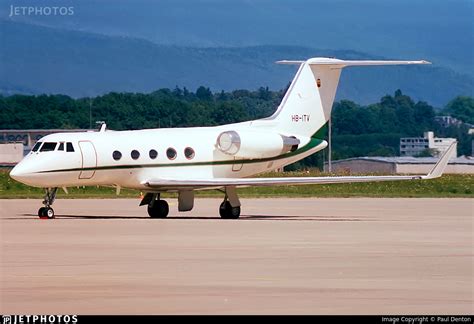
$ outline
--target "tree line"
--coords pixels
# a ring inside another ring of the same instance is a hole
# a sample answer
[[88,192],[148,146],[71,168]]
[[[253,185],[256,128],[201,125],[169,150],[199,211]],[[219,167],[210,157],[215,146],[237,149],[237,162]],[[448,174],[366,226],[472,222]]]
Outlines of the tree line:
[[[208,88],[200,86],[194,93],[185,88],[161,89],[148,94],[138,93],[118,93],[114,92],[92,98],[82,98],[76,99],[63,95],[22,95],[0,96],[0,129],[95,128],[95,121],[106,121],[109,128],[117,130],[151,128],[211,126],[266,117],[274,113],[286,90],[274,91],[262,87],[255,91],[241,90],[214,93]],[[439,137],[458,137],[458,154],[470,155],[473,136],[468,134],[469,124],[474,124],[474,99],[470,97],[456,97],[444,107],[437,110],[425,102],[420,101],[416,102],[398,90],[394,94],[382,97],[379,102],[365,106],[346,100],[335,102],[333,109],[332,120],[333,160],[358,156],[395,156],[399,154],[399,137],[422,136],[423,132],[431,130]],[[435,115],[450,115],[465,123],[444,128],[435,119]],[[295,165],[294,167],[322,165],[324,154],[317,154]]]

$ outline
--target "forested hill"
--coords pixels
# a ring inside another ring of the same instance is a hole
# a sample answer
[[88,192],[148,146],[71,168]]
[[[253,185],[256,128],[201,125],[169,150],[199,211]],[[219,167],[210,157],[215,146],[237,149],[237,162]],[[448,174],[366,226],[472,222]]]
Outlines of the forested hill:
[[51,3],[74,7],[74,15],[52,17],[45,15],[14,16],[9,19],[19,22],[25,22],[62,29],[85,31],[98,34],[130,37],[143,39],[159,44],[199,47],[242,47],[281,44],[329,49],[348,49],[393,58],[422,58],[435,62],[437,66],[451,67],[457,72],[474,76],[474,59],[472,41],[474,37],[473,19],[474,5],[473,0],[336,0],[280,0],[276,1],[260,0],[228,0],[224,1],[208,0],[116,0],[112,1],[96,0],[74,0],[46,1],[14,0],[0,5],[0,17],[10,17],[10,5]]
[[[264,87],[256,91],[239,90],[227,92],[212,93],[209,88],[200,87],[194,92],[180,88],[159,90],[149,94],[133,93],[111,93],[93,98],[74,99],[64,95],[44,95],[36,96],[16,95],[5,97],[0,96],[0,129],[66,128],[87,128],[96,121],[106,121],[109,128],[117,130],[168,127],[211,126],[266,117],[273,113],[281,100],[284,91],[273,92]],[[458,154],[470,155],[472,135],[468,135],[469,124],[474,124],[474,99],[470,97],[456,97],[438,114],[448,114],[467,123],[458,127],[443,128],[433,119],[437,113],[434,108],[425,102],[415,101],[398,90],[394,94],[382,97],[379,102],[366,106],[345,100],[335,103],[333,113],[333,144],[334,158],[342,158],[372,155],[393,156],[399,154],[399,138],[405,136],[422,136],[423,132],[433,130],[436,136],[456,137],[459,141]],[[320,163],[321,155],[317,155],[304,162],[310,165]],[[88,117],[91,108],[92,120]]]
[[[112,91],[121,92],[150,92],[160,88],[186,87],[192,90],[203,84],[215,91],[238,89],[257,89],[261,86],[267,86],[273,90],[283,89],[294,76],[295,67],[274,65],[275,60],[288,59],[303,59],[316,56],[325,56],[346,59],[381,59],[364,53],[347,50],[329,50],[306,47],[290,46],[219,47],[211,48],[188,47],[156,44],[149,41],[126,37],[110,36],[18,23],[0,19],[0,74],[0,93],[6,94],[66,94],[73,97],[94,96]],[[415,99],[426,101],[437,107],[442,107],[453,97],[461,95],[473,96],[474,80],[470,75],[459,74],[435,61],[432,66],[357,67],[344,69],[337,95],[338,99],[349,99],[365,105],[398,88]],[[420,59],[429,57],[390,57],[398,59]]]

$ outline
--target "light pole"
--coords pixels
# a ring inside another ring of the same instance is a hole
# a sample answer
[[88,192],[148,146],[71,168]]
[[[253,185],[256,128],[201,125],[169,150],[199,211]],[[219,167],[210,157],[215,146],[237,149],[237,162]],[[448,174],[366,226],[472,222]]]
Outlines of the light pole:
[[89,129],[92,129],[92,98],[89,98],[89,118],[90,122]]
[[328,121],[328,172],[331,173],[332,171],[332,146],[331,148],[332,141],[331,116]]

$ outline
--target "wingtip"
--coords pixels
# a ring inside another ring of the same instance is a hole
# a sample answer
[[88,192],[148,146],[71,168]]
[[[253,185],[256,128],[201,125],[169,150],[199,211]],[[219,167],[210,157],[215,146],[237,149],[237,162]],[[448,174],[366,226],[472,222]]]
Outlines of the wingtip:
[[278,60],[280,61],[275,61],[276,64],[280,64],[293,65],[298,65],[303,63],[306,61],[296,60]]
[[426,179],[431,179],[441,177],[444,172],[452,156],[454,150],[457,144],[457,141],[454,141],[442,155],[431,171],[423,178]]

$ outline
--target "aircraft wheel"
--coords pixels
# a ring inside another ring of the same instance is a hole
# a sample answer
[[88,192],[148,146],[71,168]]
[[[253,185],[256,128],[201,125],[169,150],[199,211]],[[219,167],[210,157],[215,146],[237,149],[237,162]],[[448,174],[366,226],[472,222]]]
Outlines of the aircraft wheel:
[[153,206],[152,208],[149,204],[147,211],[148,209],[148,213],[151,218],[166,218],[169,212],[169,207],[168,203],[164,200],[159,200],[154,202]]
[[222,219],[238,219],[240,215],[240,210],[241,212],[240,206],[234,207],[232,207],[229,201],[226,201],[222,202],[219,208],[219,213]]
[[38,213],[40,218],[43,219],[51,219],[55,218],[54,210],[50,207],[43,207],[39,209]]
[[219,213],[221,218],[226,218],[227,212],[226,205],[226,201],[225,201],[221,203],[219,209]]

